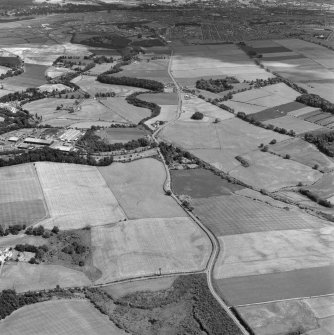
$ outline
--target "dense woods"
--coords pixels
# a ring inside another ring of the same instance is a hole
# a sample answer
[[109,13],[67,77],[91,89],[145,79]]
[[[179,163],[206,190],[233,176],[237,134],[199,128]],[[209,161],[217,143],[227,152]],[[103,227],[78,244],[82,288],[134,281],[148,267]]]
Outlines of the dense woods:
[[161,92],[164,90],[164,85],[158,81],[146,79],[135,78],[122,76],[123,77],[116,77],[105,74],[102,74],[97,77],[97,81],[108,84],[121,85],[128,86],[137,87],[150,90],[152,91]]
[[321,108],[324,112],[328,112],[329,113],[334,114],[334,104],[316,94],[302,94],[302,95],[296,98],[296,101],[312,107]]
[[207,79],[201,79],[196,81],[196,88],[199,89],[206,90],[215,93],[219,93],[228,90],[233,89],[233,85],[230,84],[235,83],[239,83],[239,82],[236,78],[232,77],[227,77],[223,79],[211,79],[205,80]]

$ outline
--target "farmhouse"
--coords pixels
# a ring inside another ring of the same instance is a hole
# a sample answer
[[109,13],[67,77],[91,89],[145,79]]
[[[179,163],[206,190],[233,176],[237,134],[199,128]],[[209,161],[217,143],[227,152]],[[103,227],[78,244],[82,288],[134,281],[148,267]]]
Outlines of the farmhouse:
[[48,140],[33,138],[32,138],[29,137],[24,140],[24,143],[33,144],[42,145],[46,145],[48,146],[52,144],[53,142],[52,140]]

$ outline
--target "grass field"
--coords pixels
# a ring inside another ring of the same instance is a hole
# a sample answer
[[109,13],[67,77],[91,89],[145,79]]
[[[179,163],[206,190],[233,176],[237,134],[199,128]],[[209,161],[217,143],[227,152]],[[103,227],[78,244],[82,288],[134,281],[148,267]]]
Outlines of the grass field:
[[178,101],[178,97],[176,93],[157,93],[153,94],[147,93],[145,94],[143,94],[139,95],[139,98],[146,101],[155,103],[159,105],[177,105]]
[[144,131],[140,129],[136,128],[105,128],[107,129],[102,129],[95,131],[95,134],[102,138],[104,142],[112,144],[115,143],[124,143],[141,138],[145,137],[147,133]]
[[334,283],[332,279],[334,274],[334,265],[324,267],[310,268],[259,275],[255,275],[227,278],[219,279],[215,279],[214,284],[220,294],[228,304],[235,306],[267,302],[271,301],[330,294],[334,293]]
[[193,199],[192,204],[194,207],[194,212],[206,226],[210,228],[216,236],[229,235],[281,230],[309,228],[319,228],[324,226],[323,221],[296,210],[289,210],[277,208],[240,196],[223,196]]
[[90,280],[81,272],[57,265],[45,265],[41,264],[37,265],[33,265],[26,263],[20,262],[18,263],[13,263],[4,265],[0,278],[0,290],[9,289],[14,289],[18,292],[22,292],[31,290],[52,289],[59,285],[62,287],[81,286],[91,285]]
[[[308,166],[313,167],[317,164],[321,170],[329,170],[334,168],[334,160],[318,151],[315,146],[309,143],[298,138],[296,138],[281,142],[280,142],[270,146],[269,151],[273,152],[282,156],[289,154],[291,157],[291,159]],[[324,176],[322,179],[326,177]]]
[[313,229],[283,230],[234,235],[219,237],[224,246],[225,253],[220,255],[217,261],[214,271],[214,276],[216,279],[273,273],[302,269],[332,266],[334,257],[332,250],[334,242],[333,227],[323,227],[325,228]]
[[311,185],[322,177],[322,175],[319,171],[315,170],[310,167],[292,160],[282,158],[267,152],[263,152],[258,150],[242,156],[245,159],[249,162],[250,166],[246,167],[240,166],[231,171],[230,170],[230,175],[241,181],[258,189],[264,189],[270,191],[275,191],[288,186],[296,186],[300,181],[305,185]]
[[313,312],[302,300],[294,300],[290,301],[275,302],[266,304],[243,307],[238,308],[238,310],[241,315],[252,328],[257,335],[270,335],[287,334],[302,328],[304,332],[318,328],[318,324]]
[[162,163],[152,158],[147,158],[124,164],[120,163],[115,163],[109,166],[98,168],[109,187],[115,195],[120,205],[125,212],[129,219],[153,218],[157,217],[162,218],[169,218],[186,216],[185,212],[180,208],[172,198],[166,195],[163,190],[163,184],[166,177],[166,173]]
[[160,269],[163,274],[182,272],[195,271],[204,269],[210,255],[211,249],[211,243],[207,237],[190,218],[183,217],[179,218],[162,219],[158,218],[134,220],[119,223],[112,226],[97,227],[92,229],[93,265],[102,271],[102,277],[97,280],[96,283],[103,283],[130,278],[159,274]]
[[45,195],[51,218],[43,224],[51,229],[55,224],[61,229],[77,229],[82,228],[88,225],[93,226],[109,223],[116,222],[123,220],[125,216],[115,197],[108,187],[105,181],[97,169],[97,168],[83,165],[52,163],[36,163],[37,172]]
[[318,181],[314,184],[308,188],[318,195],[323,198],[330,198],[334,196],[334,174],[333,172],[325,174],[319,181]]
[[193,198],[200,198],[224,195],[231,195],[235,191],[243,189],[243,187],[237,184],[230,183],[208,170],[202,169],[188,169],[184,170],[171,170],[170,174],[171,174],[173,192],[179,195],[186,194]]
[[127,96],[135,92],[141,91],[145,92],[147,90],[135,87],[105,84],[96,81],[96,77],[83,75],[73,79],[72,82],[76,83],[81,89],[87,92],[92,96],[95,96],[96,93],[101,93],[114,92],[119,96]]
[[274,76],[254,64],[254,62],[240,49],[234,45],[207,45],[203,46],[197,45],[195,46],[184,46],[176,47],[172,63],[172,73],[175,78],[200,78],[203,76],[234,76],[241,81],[245,80],[266,79]]
[[151,127],[151,125],[158,121],[167,122],[165,121],[170,121],[176,118],[177,114],[177,106],[175,105],[162,105],[161,107],[160,114],[157,116],[146,121],[145,120],[145,124]]
[[24,164],[19,166],[9,167],[4,167],[0,169],[0,178],[1,182],[0,195],[0,220],[1,224],[24,224],[29,225],[42,219],[47,216],[43,193],[39,183],[37,175],[33,164]]
[[166,277],[150,279],[139,280],[130,282],[118,283],[102,287],[102,290],[108,293],[113,299],[117,299],[124,296],[141,291],[146,291],[154,292],[169,289],[172,285],[177,276],[169,276],[171,277]]
[[100,103],[106,107],[112,112],[118,115],[118,117],[122,118],[124,122],[131,122],[137,124],[143,119],[151,115],[150,109],[137,107],[130,104],[122,97],[116,97],[114,98],[100,99]]
[[53,79],[54,78],[58,77],[70,72],[74,72],[69,69],[61,67],[57,67],[51,66],[52,67],[48,67],[45,72],[45,75]]
[[4,334],[13,335],[25,334],[26,335],[63,335],[67,334],[76,335],[123,335],[127,334],[110,321],[108,317],[99,312],[91,303],[86,300],[72,300],[63,300],[47,301],[23,307],[16,311],[6,319],[0,322],[0,333]]

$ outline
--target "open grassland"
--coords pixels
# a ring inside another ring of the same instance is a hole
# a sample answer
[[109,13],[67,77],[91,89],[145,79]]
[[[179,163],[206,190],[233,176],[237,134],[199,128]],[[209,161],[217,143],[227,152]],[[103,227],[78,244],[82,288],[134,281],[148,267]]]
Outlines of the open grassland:
[[302,300],[293,300],[291,301],[283,301],[243,307],[238,308],[238,312],[251,327],[257,335],[271,335],[286,334],[303,328],[304,332],[318,328],[317,320],[312,311]]
[[0,322],[0,333],[10,335],[64,335],[68,334],[75,335],[122,335],[126,333],[117,327],[109,318],[98,311],[91,303],[86,300],[73,299],[71,300],[62,300],[46,301],[23,307],[16,311],[6,319]]
[[334,275],[334,265],[322,267],[301,269],[292,271],[276,272],[268,274],[236,277],[219,279],[215,279],[214,285],[219,293],[229,305],[238,306],[280,300],[314,296],[332,294],[334,293],[334,281],[332,280]]
[[230,183],[208,170],[204,169],[186,169],[184,170],[171,170],[170,173],[171,175],[173,192],[179,195],[187,194],[192,198],[200,198],[217,196],[224,195],[231,195],[235,191],[243,189],[243,187],[237,184]]
[[152,102],[159,105],[177,105],[178,101],[178,97],[176,93],[157,93],[153,94],[151,93],[148,93],[139,95],[139,96],[140,99],[145,101]]
[[132,140],[136,140],[140,138],[142,138],[146,136],[146,132],[140,129],[136,128],[106,128],[104,129],[97,130],[96,129],[95,134],[102,138],[104,142],[112,144],[117,143],[124,143],[128,142]]
[[334,174],[333,172],[325,174],[319,181],[318,181],[312,185],[307,188],[309,189],[321,197],[326,199],[330,198],[331,202],[333,202],[334,190]]
[[143,119],[151,115],[151,111],[146,108],[137,107],[128,103],[124,98],[120,97],[116,97],[112,98],[108,98],[99,100],[101,104],[109,109],[109,111],[113,113],[118,115],[118,117],[123,119],[123,122],[131,122],[137,124]]
[[194,212],[200,219],[216,236],[229,235],[281,230],[308,228],[319,228],[324,226],[323,221],[296,210],[289,210],[272,207],[272,206],[240,196],[224,196],[192,199],[192,204],[194,207]]
[[168,277],[156,278],[139,280],[135,281],[112,284],[102,287],[102,290],[109,294],[113,299],[117,299],[124,296],[141,291],[145,291],[156,292],[162,290],[166,290],[170,288],[177,277],[178,276],[170,276]]
[[289,159],[285,159],[269,153],[257,150],[242,156],[249,163],[249,167],[240,166],[229,172],[231,176],[241,181],[258,189],[264,189],[270,191],[275,191],[288,186],[296,186],[300,181],[305,185],[311,185],[322,177],[322,173],[305,165]]
[[274,76],[259,67],[240,49],[234,45],[210,45],[201,46],[197,45],[195,46],[184,46],[176,47],[172,63],[172,73],[175,78],[200,78],[203,76],[234,76],[240,81],[246,80],[265,79]]
[[24,164],[19,166],[9,167],[4,167],[0,169],[0,178],[1,182],[0,195],[0,223],[5,225],[12,224],[24,224],[29,225],[42,219],[47,216],[43,193],[33,164]]
[[196,271],[204,269],[210,255],[211,249],[211,243],[203,231],[199,229],[193,221],[189,218],[176,218],[162,219],[158,218],[134,220],[119,223],[112,226],[96,227],[92,229],[93,265],[102,271],[102,277],[97,280],[96,283],[105,283],[125,279],[153,275],[159,275],[161,268],[161,273],[166,274],[172,273]]
[[124,164],[120,163],[115,163],[109,166],[98,168],[109,187],[115,195],[120,205],[129,219],[152,218],[163,218],[184,217],[186,214],[173,199],[165,194],[163,190],[163,184],[166,178],[166,172],[162,163],[152,158],[147,158]]
[[58,284],[60,287],[83,286],[90,285],[91,283],[84,273],[65,267],[58,265],[44,265],[42,264],[36,265],[21,262],[17,263],[5,264],[2,270],[0,278],[0,290],[9,289],[14,289],[18,292],[23,292],[31,290],[54,289]]
[[289,138],[288,136],[275,133],[265,129],[254,126],[237,118],[232,118],[219,123],[195,122],[190,122],[178,121],[165,127],[159,135],[167,141],[188,150],[196,156],[213,165],[217,168],[227,172],[239,166],[240,162],[235,159],[236,155],[241,155],[257,148],[262,143],[269,143],[274,137],[278,142]]
[[78,77],[73,79],[72,81],[79,86],[82,90],[88,92],[91,96],[95,96],[96,93],[102,93],[115,92],[117,96],[127,96],[135,92],[146,92],[147,90],[135,87],[106,84],[98,82],[94,76],[88,76],[82,75]]
[[[194,123],[205,122],[212,122],[216,119],[223,120],[230,119],[235,117],[235,115],[214,105],[207,102],[201,99],[196,97],[192,97],[192,98],[188,100],[184,100],[182,106],[183,108],[182,113],[180,116],[180,120]],[[201,112],[205,117],[201,120],[192,120],[191,117],[195,112]]]
[[219,255],[214,271],[214,275],[215,279],[264,274],[279,272],[290,271],[299,269],[323,267],[332,265],[334,258],[333,252],[334,242],[333,227],[326,227],[317,229],[309,229],[287,230],[262,232],[234,235],[219,237],[224,246],[225,253]]
[[55,224],[61,229],[77,229],[82,228],[88,225],[93,226],[116,222],[123,220],[125,216],[115,197],[108,187],[105,181],[99,172],[96,167],[78,165],[72,164],[50,163],[36,163],[37,170],[49,210],[51,218],[44,223],[45,227],[52,228]]
[[[300,163],[308,166],[313,167],[317,164],[320,170],[330,170],[334,168],[334,160],[328,157],[317,150],[315,146],[309,143],[298,138],[296,138],[281,142],[280,142],[270,146],[269,150],[284,157],[287,153],[291,156],[291,160],[294,160]],[[321,181],[325,176],[320,179]]]
[[15,76],[7,78],[3,81],[4,88],[8,85],[13,86],[17,86],[18,88],[17,90],[40,86],[46,83],[45,72],[47,68],[47,67],[43,65],[29,64],[26,63],[24,66],[24,71],[22,74]]

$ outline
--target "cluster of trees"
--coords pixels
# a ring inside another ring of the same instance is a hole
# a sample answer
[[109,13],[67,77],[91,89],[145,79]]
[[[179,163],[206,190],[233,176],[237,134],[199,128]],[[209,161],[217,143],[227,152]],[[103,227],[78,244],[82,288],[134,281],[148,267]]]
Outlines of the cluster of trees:
[[34,264],[36,264],[42,261],[43,257],[45,254],[49,249],[47,245],[38,246],[27,244],[17,244],[14,249],[20,252],[28,252],[35,253],[35,257],[32,257],[29,261],[29,263]]
[[324,112],[328,112],[329,113],[334,114],[334,104],[325,99],[324,99],[318,95],[314,94],[302,94],[302,95],[296,98],[296,101],[312,107],[321,108]]
[[43,236],[44,232],[45,234],[45,229],[42,225],[38,225],[40,226],[34,227],[31,226],[26,229],[25,234],[29,235],[38,236]]
[[207,79],[201,79],[196,81],[196,88],[208,91],[215,93],[219,93],[228,90],[233,89],[233,85],[230,84],[235,83],[239,83],[239,82],[236,78],[232,77],[227,77],[223,79],[211,79],[205,80]]
[[162,154],[163,155],[167,165],[171,165],[174,161],[180,163],[182,162],[183,158],[185,158],[191,161],[195,161],[198,165],[200,163],[198,159],[197,158],[186,151],[184,151],[172,145],[167,144],[163,142],[159,142],[159,148]]
[[[112,63],[114,60],[112,56],[108,57],[104,55],[99,55],[101,56],[93,56],[93,61],[97,64],[108,63]],[[89,59],[89,56],[85,56],[84,59]]]
[[148,79],[143,79],[131,77],[126,77],[124,76],[120,77],[116,77],[104,74],[102,74],[97,77],[98,81],[102,83],[120,85],[138,87],[150,90],[152,91],[161,92],[164,90],[164,85],[161,83],[157,81]]
[[302,195],[306,196],[311,200],[317,203],[322,206],[329,208],[330,208],[334,207],[329,201],[320,197],[316,194],[307,189],[305,189],[301,188],[299,191]]
[[296,136],[296,133],[292,130],[286,130],[285,128],[275,127],[274,125],[270,124],[267,125],[257,120],[253,117],[251,115],[247,115],[243,112],[238,112],[237,115],[237,117],[254,125],[257,126],[270,130],[272,130],[279,133],[288,135],[294,137]]
[[4,229],[4,228],[1,224],[0,227],[0,236],[6,236],[10,234],[15,235],[17,235],[20,231],[25,229],[26,227],[26,225],[22,224],[24,225],[18,224],[14,224],[16,225],[9,225],[8,228]]
[[63,248],[62,251],[63,252],[71,255],[72,254],[76,253],[77,254],[82,254],[88,251],[88,247],[79,243],[75,241],[70,245],[68,245]]
[[14,113],[6,109],[0,109],[0,116],[4,118],[4,121],[0,122],[0,134],[3,134],[8,132],[11,131],[23,128],[29,128],[35,125],[36,123],[33,118],[29,113],[29,112],[24,110],[22,111],[18,111]]
[[334,133],[332,130],[331,132],[325,133],[315,134],[311,133],[307,133],[304,135],[304,139],[310,143],[314,144],[319,150],[320,151],[330,157],[334,157]]
[[5,74],[1,74],[0,76],[0,80],[4,80],[3,79],[19,75],[23,73],[24,71],[25,70],[21,67],[17,68],[15,68],[7,71]]
[[204,116],[203,113],[196,111],[191,117],[191,119],[196,120],[202,120]]
[[84,155],[80,153],[76,152],[64,152],[57,150],[49,148],[43,148],[19,154],[14,157],[7,159],[0,159],[0,167],[21,164],[31,162],[45,161],[66,163],[81,164],[97,166],[105,166],[110,165],[113,161],[113,157],[104,157],[97,161],[89,155]]
[[95,133],[93,129],[89,129],[85,134],[77,143],[77,145],[84,147],[87,151],[92,152],[103,152],[116,151],[124,149],[127,150],[131,150],[136,149],[140,147],[145,147],[149,145],[149,141],[145,138],[140,138],[136,140],[132,140],[126,143],[118,143],[110,144],[105,142],[97,135]]
[[48,92],[43,92],[39,90],[36,88],[29,88],[25,91],[18,92],[18,91],[11,93],[5,95],[0,98],[0,102],[5,103],[15,101],[20,101],[24,103],[36,100],[42,99],[48,96]]
[[107,92],[105,93],[96,93],[95,96],[97,98],[103,97],[101,98],[110,97],[115,97],[116,93],[114,92]]
[[282,79],[278,77],[272,77],[274,78],[269,78],[265,80],[263,79],[258,79],[250,81],[249,84],[253,86],[253,88],[259,88],[264,87],[269,85],[273,85],[282,82]]

